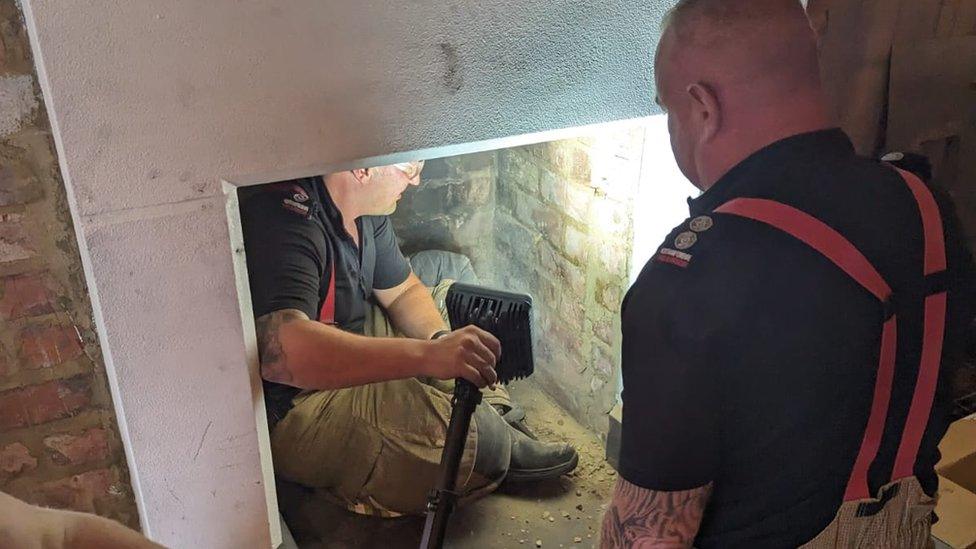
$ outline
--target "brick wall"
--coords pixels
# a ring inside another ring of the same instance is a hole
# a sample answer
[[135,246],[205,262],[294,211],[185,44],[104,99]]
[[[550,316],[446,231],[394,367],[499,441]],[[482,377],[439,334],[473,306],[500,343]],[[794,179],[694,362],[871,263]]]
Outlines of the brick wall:
[[97,513],[138,528],[138,519],[114,415],[72,225],[52,143],[49,126],[34,75],[28,40],[17,3],[13,0],[0,0],[0,490],[28,501],[49,506]]
[[440,249],[464,254],[470,258],[477,272],[488,280],[494,277],[494,224],[495,182],[497,175],[497,154],[492,152],[429,160],[424,167],[422,185],[405,193],[392,220],[406,254],[429,249]]
[[500,151],[495,235],[496,263],[502,267],[496,280],[503,286],[534,295],[536,316],[535,351],[537,362],[536,381],[578,420],[602,434],[606,430],[608,414],[616,402],[619,389],[620,331],[618,310],[627,288],[633,241],[632,209],[639,179],[643,131],[614,132],[585,139],[551,142]]
[[619,386],[620,340],[619,307],[627,287],[633,240],[632,211],[638,183],[643,142],[643,130],[613,131],[582,139],[573,139],[431,161],[427,165],[421,187],[406,194],[393,220],[405,250],[446,249],[468,254],[484,284],[533,295],[536,374],[531,378],[579,420],[601,434],[607,429],[606,415],[616,402]]

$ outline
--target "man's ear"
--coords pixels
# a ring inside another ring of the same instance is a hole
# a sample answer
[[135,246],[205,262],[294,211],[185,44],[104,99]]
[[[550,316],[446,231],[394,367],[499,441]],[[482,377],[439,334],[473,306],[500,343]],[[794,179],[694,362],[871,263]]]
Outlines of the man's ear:
[[698,118],[698,124],[700,125],[699,142],[708,142],[716,135],[721,128],[722,120],[720,104],[717,96],[709,85],[698,82],[689,85],[686,90],[691,98],[693,114]]
[[358,168],[351,171],[356,180],[361,183],[365,183],[369,179],[370,175],[370,168]]

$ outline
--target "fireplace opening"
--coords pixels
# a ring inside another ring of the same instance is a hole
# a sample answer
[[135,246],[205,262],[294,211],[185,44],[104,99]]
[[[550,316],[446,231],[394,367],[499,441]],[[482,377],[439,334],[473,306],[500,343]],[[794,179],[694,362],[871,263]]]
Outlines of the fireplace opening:
[[688,215],[684,200],[696,191],[679,173],[671,154],[664,116],[630,128],[617,128],[581,137],[427,161],[423,184],[404,196],[392,218],[405,254],[433,249],[446,250],[468,256],[481,280],[488,285],[530,294],[534,300],[537,374],[531,379],[582,424],[598,433],[606,431],[606,416],[615,404],[619,391],[619,307],[627,288],[669,230]]
[[[541,439],[567,441],[578,449],[581,459],[574,473],[543,485],[503,486],[498,493],[458,511],[451,529],[455,536],[471,535],[455,539],[456,546],[484,547],[485,535],[498,536],[497,528],[479,532],[478,524],[497,524],[512,544],[543,539],[565,543],[595,540],[602,515],[601,505],[608,501],[616,476],[606,459],[607,436],[620,393],[620,306],[626,291],[671,228],[687,217],[686,199],[698,193],[680,173],[671,154],[665,116],[657,116],[635,123],[592,130],[573,138],[425,160],[420,185],[408,187],[389,219],[399,247],[425,285],[432,287],[445,277],[530,295],[533,299],[534,376],[509,386],[514,402],[526,412],[526,423]],[[403,540],[403,547],[415,547],[421,523],[410,519],[377,522],[348,512],[332,498],[321,498],[313,489],[279,480],[279,506],[298,540],[344,541],[358,547],[389,539]],[[292,216],[309,215],[307,198],[295,187],[281,204]],[[241,207],[249,265],[258,259],[248,239],[249,218],[256,210]],[[260,186],[241,190],[240,203],[267,190]]]

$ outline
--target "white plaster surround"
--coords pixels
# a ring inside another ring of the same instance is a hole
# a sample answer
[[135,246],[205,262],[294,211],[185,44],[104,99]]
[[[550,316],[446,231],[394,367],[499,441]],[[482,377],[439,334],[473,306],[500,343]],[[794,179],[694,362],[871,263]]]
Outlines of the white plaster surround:
[[567,128],[653,115],[651,61],[661,14],[670,2],[649,0],[430,0],[426,1],[322,0],[266,1],[22,0],[40,81],[51,120],[144,532],[166,546],[220,548],[270,547],[280,540],[247,288],[233,186],[321,173],[333,168],[476,151],[581,133]]

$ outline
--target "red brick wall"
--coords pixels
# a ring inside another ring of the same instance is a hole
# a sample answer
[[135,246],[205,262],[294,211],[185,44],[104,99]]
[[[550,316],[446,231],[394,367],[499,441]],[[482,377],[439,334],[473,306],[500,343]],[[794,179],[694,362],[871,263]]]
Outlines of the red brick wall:
[[22,17],[14,0],[0,0],[0,110],[0,188],[0,490],[34,503],[102,514],[137,528],[138,520],[97,339],[93,329],[91,307],[43,104],[39,94]]

